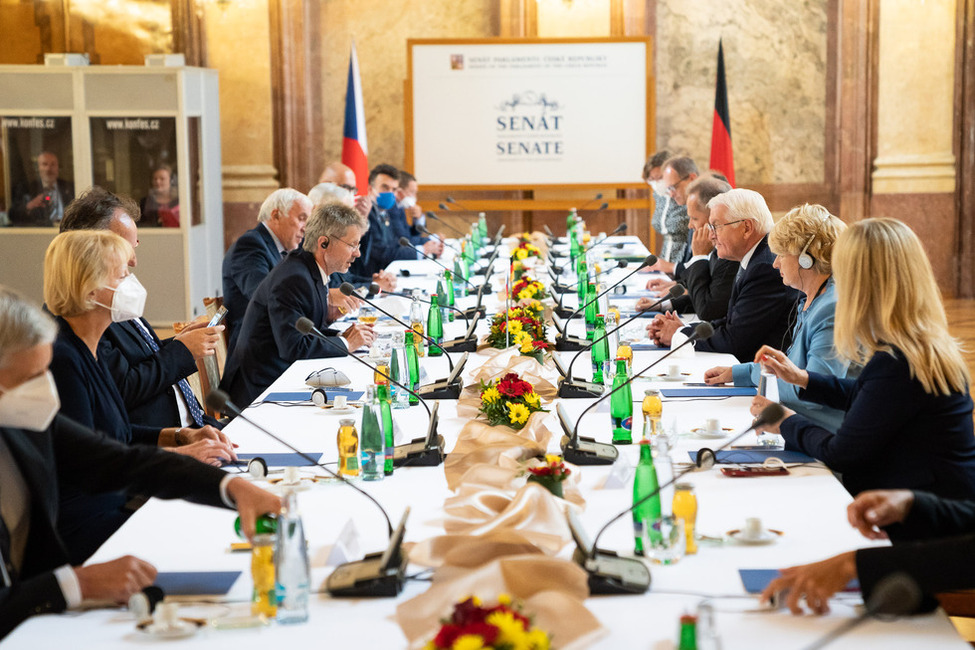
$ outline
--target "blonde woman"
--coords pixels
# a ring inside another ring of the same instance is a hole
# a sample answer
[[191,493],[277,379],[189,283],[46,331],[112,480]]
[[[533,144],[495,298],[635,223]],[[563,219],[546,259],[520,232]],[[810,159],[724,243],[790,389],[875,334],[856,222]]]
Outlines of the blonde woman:
[[[782,423],[767,430],[782,433],[788,446],[814,456],[842,475],[843,483],[854,496],[864,490],[897,488],[928,491],[942,498],[975,499],[975,441],[972,418],[973,403],[969,393],[970,376],[957,341],[948,333],[947,320],[931,267],[917,236],[904,223],[889,219],[870,219],[854,223],[839,238],[832,258],[837,291],[835,346],[839,354],[865,366],[856,381],[802,370],[780,353],[766,353],[761,363],[776,376],[799,387],[800,398],[847,411],[835,435],[790,410]],[[755,398],[753,412],[761,409],[766,400]]]
[[[798,368],[845,378],[850,364],[846,358],[837,354],[834,348],[834,315],[837,297],[832,274],[832,254],[837,238],[847,226],[822,206],[805,204],[792,209],[776,223],[769,235],[769,248],[776,256],[772,266],[781,274],[783,284],[801,292],[791,332],[792,343],[786,354],[765,345],[756,353],[755,362],[713,368],[705,372],[704,379],[709,385],[733,382],[735,386],[758,386],[761,371],[760,360],[767,355],[787,356]],[[842,410],[802,400],[798,395],[798,387],[779,380],[778,393],[781,403],[831,431],[836,431],[844,416]]]
[[[108,231],[74,231],[60,234],[49,244],[44,263],[44,296],[47,308],[56,317],[59,330],[53,349],[53,357],[50,366],[61,400],[61,413],[82,425],[123,443],[165,447],[214,465],[236,458],[228,438],[211,426],[195,429],[159,428],[131,424],[122,398],[109,372],[97,355],[99,341],[111,322],[141,317],[146,292],[129,271],[128,261],[132,255],[132,248],[124,239]],[[70,485],[62,485],[59,530],[76,564],[85,560],[130,514],[122,508],[127,499],[125,493],[115,493],[93,496],[82,493]]]

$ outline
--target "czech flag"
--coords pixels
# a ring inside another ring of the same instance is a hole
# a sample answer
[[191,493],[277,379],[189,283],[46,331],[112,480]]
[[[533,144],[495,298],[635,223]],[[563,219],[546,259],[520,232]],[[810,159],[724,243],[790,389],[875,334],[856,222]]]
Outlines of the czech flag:
[[343,135],[342,162],[353,170],[355,174],[358,193],[363,194],[367,191],[368,183],[368,152],[361,81],[355,45],[353,41],[351,50],[347,86],[346,104]]
[[719,39],[715,101],[710,159],[709,168],[722,172],[727,178],[731,186],[735,188],[735,181],[732,143],[723,52],[723,46]]

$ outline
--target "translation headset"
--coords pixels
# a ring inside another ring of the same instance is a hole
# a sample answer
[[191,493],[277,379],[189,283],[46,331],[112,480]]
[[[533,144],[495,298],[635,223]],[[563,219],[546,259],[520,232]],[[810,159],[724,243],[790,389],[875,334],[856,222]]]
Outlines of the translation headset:
[[822,219],[813,235],[809,238],[798,256],[798,263],[799,267],[805,270],[811,269],[815,263],[815,258],[807,252],[809,247],[819,235],[825,225],[832,215],[827,212],[826,216]]

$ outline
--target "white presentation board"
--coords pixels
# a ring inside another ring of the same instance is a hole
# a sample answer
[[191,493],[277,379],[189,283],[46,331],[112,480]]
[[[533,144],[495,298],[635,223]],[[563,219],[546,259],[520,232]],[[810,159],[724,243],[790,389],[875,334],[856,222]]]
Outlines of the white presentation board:
[[637,181],[648,152],[651,119],[650,40],[645,38],[620,39],[552,40],[412,40],[408,42],[409,78],[407,85],[407,162],[424,186],[507,188],[529,188],[550,185],[630,185]]

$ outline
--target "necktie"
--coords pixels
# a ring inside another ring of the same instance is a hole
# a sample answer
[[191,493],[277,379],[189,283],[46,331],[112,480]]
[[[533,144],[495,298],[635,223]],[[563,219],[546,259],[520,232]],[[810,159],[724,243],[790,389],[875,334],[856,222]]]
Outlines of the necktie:
[[[186,379],[180,379],[176,385],[187,404],[192,420],[197,427],[204,426],[203,418],[204,414],[202,409]],[[154,353],[159,351],[159,347],[153,338],[145,328],[137,323],[133,323],[134,327],[140,334],[145,342]]]

